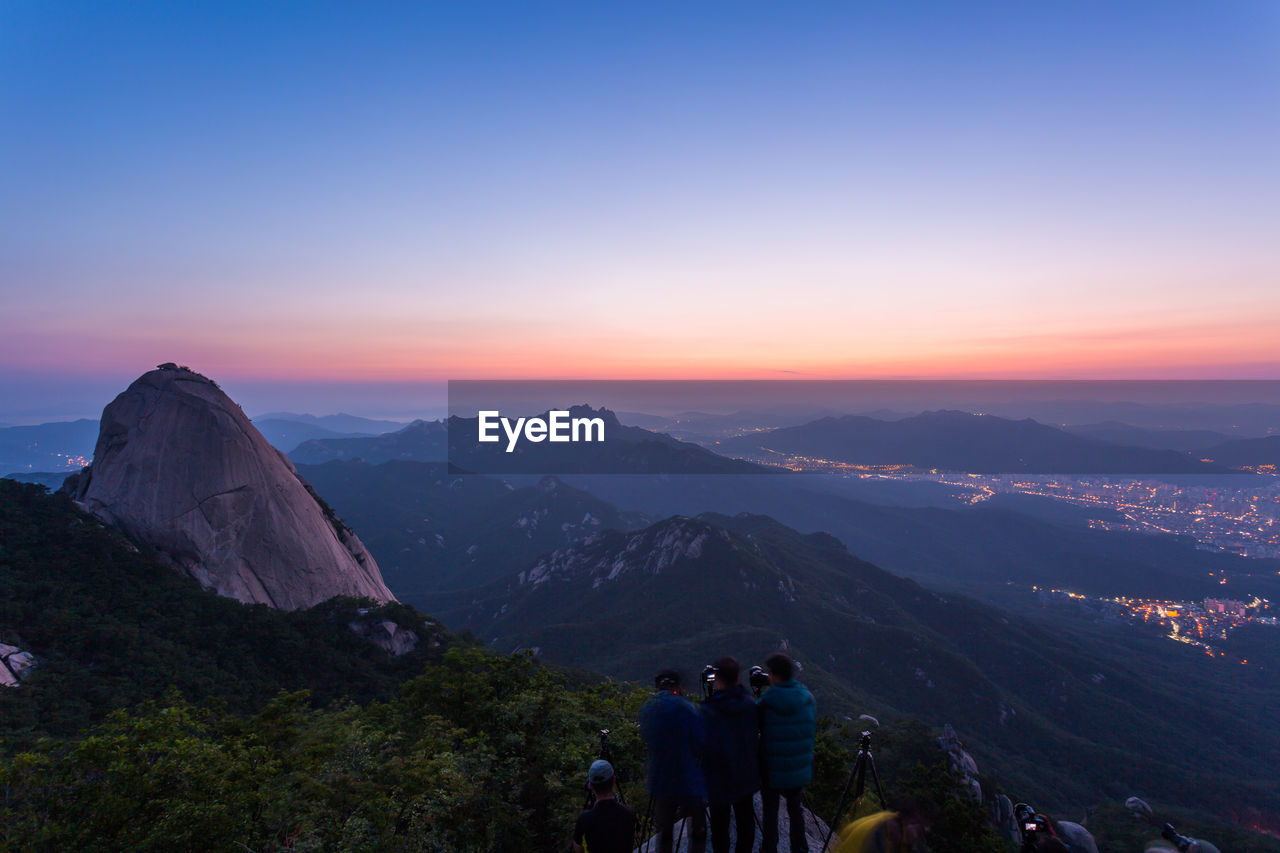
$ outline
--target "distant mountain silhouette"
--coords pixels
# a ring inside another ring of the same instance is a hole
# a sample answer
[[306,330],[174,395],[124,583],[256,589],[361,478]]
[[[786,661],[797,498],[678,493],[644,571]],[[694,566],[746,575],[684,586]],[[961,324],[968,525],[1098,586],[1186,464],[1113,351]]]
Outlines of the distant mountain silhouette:
[[[449,461],[457,469],[479,473],[504,474],[556,474],[579,473],[617,474],[701,474],[768,473],[773,470],[756,464],[719,455],[697,445],[681,441],[666,434],[621,424],[611,410],[581,405],[568,408],[571,418],[600,418],[604,423],[604,442],[557,443],[521,441],[511,453],[506,452],[506,441],[482,444],[478,440],[478,419],[452,417],[449,421]],[[539,417],[548,417],[545,411]]]
[[822,417],[843,415],[847,412],[818,406],[778,405],[723,414],[689,411],[667,416],[661,416],[632,412],[618,412],[619,419],[628,424],[666,433],[685,441],[695,442],[712,449],[715,443],[725,437],[762,429],[772,429],[803,424]]
[[477,418],[452,417],[447,421],[416,421],[398,431],[374,437],[316,439],[299,444],[289,455],[296,464],[314,465],[332,461],[359,459],[374,465],[389,461],[448,462],[459,472],[503,474],[597,473],[760,473],[772,470],[756,464],[725,458],[701,447],[637,427],[621,425],[612,411],[584,406],[570,407],[571,417],[601,418],[605,424],[605,441],[596,443],[559,443],[520,441],[514,451],[507,454],[505,436],[499,443],[479,443]]
[[320,438],[303,442],[287,454],[297,464],[320,464],[331,461],[361,459],[373,465],[393,460],[400,461],[444,462],[447,457],[447,430],[444,422],[417,420],[399,430],[370,437]]
[[945,410],[926,413],[892,422],[859,416],[821,419],[804,425],[751,434],[723,441],[718,448],[726,452],[764,458],[773,455],[781,462],[788,455],[796,454],[845,463],[874,465],[903,464],[919,468],[985,473],[1050,473],[1073,474],[1098,473],[1223,473],[1228,469],[1204,463],[1174,451],[1121,446],[1073,435],[1028,419],[1015,421],[992,416]]
[[377,435],[400,430],[406,426],[406,422],[372,419],[343,413],[319,416],[286,412],[273,412],[260,415],[253,419],[255,425],[261,421],[287,421],[305,424],[340,434]]
[[1204,450],[1199,454],[1220,464],[1234,467],[1272,465],[1280,466],[1280,434],[1262,438],[1234,440]]
[[1231,436],[1215,431],[1205,430],[1151,429],[1134,426],[1116,421],[1109,421],[1100,423],[1068,426],[1063,428],[1068,433],[1091,439],[1129,446],[1161,450],[1170,450],[1191,453],[1229,441]]
[[303,442],[318,439],[347,438],[370,437],[366,435],[341,433],[305,422],[276,419],[257,419],[251,422],[273,446],[287,454]]
[[0,428],[0,474],[42,472],[69,472],[77,470],[85,463],[74,461],[80,458],[89,459],[92,455],[98,432],[98,420],[80,419],[75,421],[55,422],[36,425]]

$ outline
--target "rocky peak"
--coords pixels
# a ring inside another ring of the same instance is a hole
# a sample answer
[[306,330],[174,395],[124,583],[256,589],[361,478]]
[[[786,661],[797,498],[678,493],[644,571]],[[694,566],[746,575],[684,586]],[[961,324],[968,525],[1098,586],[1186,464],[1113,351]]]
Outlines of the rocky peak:
[[63,487],[89,512],[154,548],[182,570],[221,595],[283,609],[306,608],[337,595],[394,601],[371,554],[299,476],[290,461],[268,443],[234,402],[213,381],[189,369],[167,362],[138,379],[104,409],[92,465]]
[[606,535],[589,537],[576,546],[552,552],[531,568],[518,574],[518,584],[538,585],[553,579],[565,581],[585,575],[593,576],[593,588],[631,573],[658,575],[682,561],[699,560],[703,555],[704,547],[714,538],[728,542],[728,533],[700,520],[676,516],[632,534],[612,532]]

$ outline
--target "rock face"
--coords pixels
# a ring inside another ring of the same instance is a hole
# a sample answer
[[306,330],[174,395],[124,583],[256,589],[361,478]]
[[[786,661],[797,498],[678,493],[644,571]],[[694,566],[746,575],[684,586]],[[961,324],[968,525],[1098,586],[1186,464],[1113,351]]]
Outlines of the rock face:
[[36,662],[33,655],[14,646],[4,644],[0,644],[0,686],[7,686],[16,687],[29,669],[35,666]]
[[979,779],[979,769],[974,759],[963,747],[958,735],[950,724],[945,724],[941,738],[937,738],[938,745],[946,755],[950,769],[966,792],[974,802],[981,803],[984,797]]
[[368,597],[383,602],[394,600],[375,561],[357,537],[322,503],[285,457],[265,440],[236,404],[210,380],[186,368],[167,363],[139,378],[104,409],[92,465],[64,486],[85,509],[139,541],[152,545],[182,570],[221,595],[287,610],[309,607],[337,595]]
[[[811,853],[822,853],[828,834],[828,824],[806,807],[803,811],[807,847]],[[685,817],[674,824],[672,853],[687,853],[690,849],[690,831],[689,820]],[[790,823],[784,800],[780,805],[778,815],[779,835],[777,849],[779,853],[793,853],[790,841]],[[753,806],[756,817],[756,835],[753,849],[759,849],[761,842],[763,811],[761,795],[757,792],[754,796]],[[658,837],[655,835],[645,841],[636,849],[635,853],[656,853],[659,849]],[[736,848],[737,840],[736,824],[732,819],[729,824],[731,847]],[[831,840],[830,850],[834,850],[840,839],[836,837]],[[709,831],[706,849],[710,850]]]
[[394,621],[374,618],[365,619],[368,609],[362,608],[357,613],[361,617],[348,623],[350,630],[357,635],[384,649],[394,656],[398,657],[413,651],[419,643],[418,634],[414,630],[402,627]]

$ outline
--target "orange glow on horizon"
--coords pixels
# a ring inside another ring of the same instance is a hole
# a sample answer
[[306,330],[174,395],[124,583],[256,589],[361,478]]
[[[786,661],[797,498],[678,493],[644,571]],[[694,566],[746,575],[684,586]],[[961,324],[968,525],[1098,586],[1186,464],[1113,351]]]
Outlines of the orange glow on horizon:
[[[108,324],[85,324],[58,330],[59,338],[78,341],[78,351],[93,353],[95,367],[132,373],[164,361],[183,363],[219,379],[314,381],[442,381],[450,379],[951,379],[1280,379],[1280,353],[1272,317],[1262,311],[1247,323],[1209,322],[1011,334],[1014,322],[977,330],[876,322],[847,327],[814,320],[812,327],[777,327],[764,320],[702,326],[695,316],[660,330],[622,323],[549,327],[511,320],[416,323],[406,318],[341,326],[324,317],[281,327],[275,321],[218,323],[190,331],[160,324],[117,332]],[[62,348],[45,346],[41,333],[19,331],[0,344],[0,359],[28,371],[69,372],[86,361]]]

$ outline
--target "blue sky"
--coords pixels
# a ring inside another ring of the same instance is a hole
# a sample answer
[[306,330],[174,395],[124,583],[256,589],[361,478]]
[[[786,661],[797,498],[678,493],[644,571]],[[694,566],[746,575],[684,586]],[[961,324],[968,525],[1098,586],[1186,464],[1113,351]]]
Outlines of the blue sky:
[[1280,317],[1280,7],[1271,2],[941,3],[0,3],[0,392],[92,375],[115,385],[170,359],[231,382],[414,382],[485,376],[1280,377],[1275,325]]

